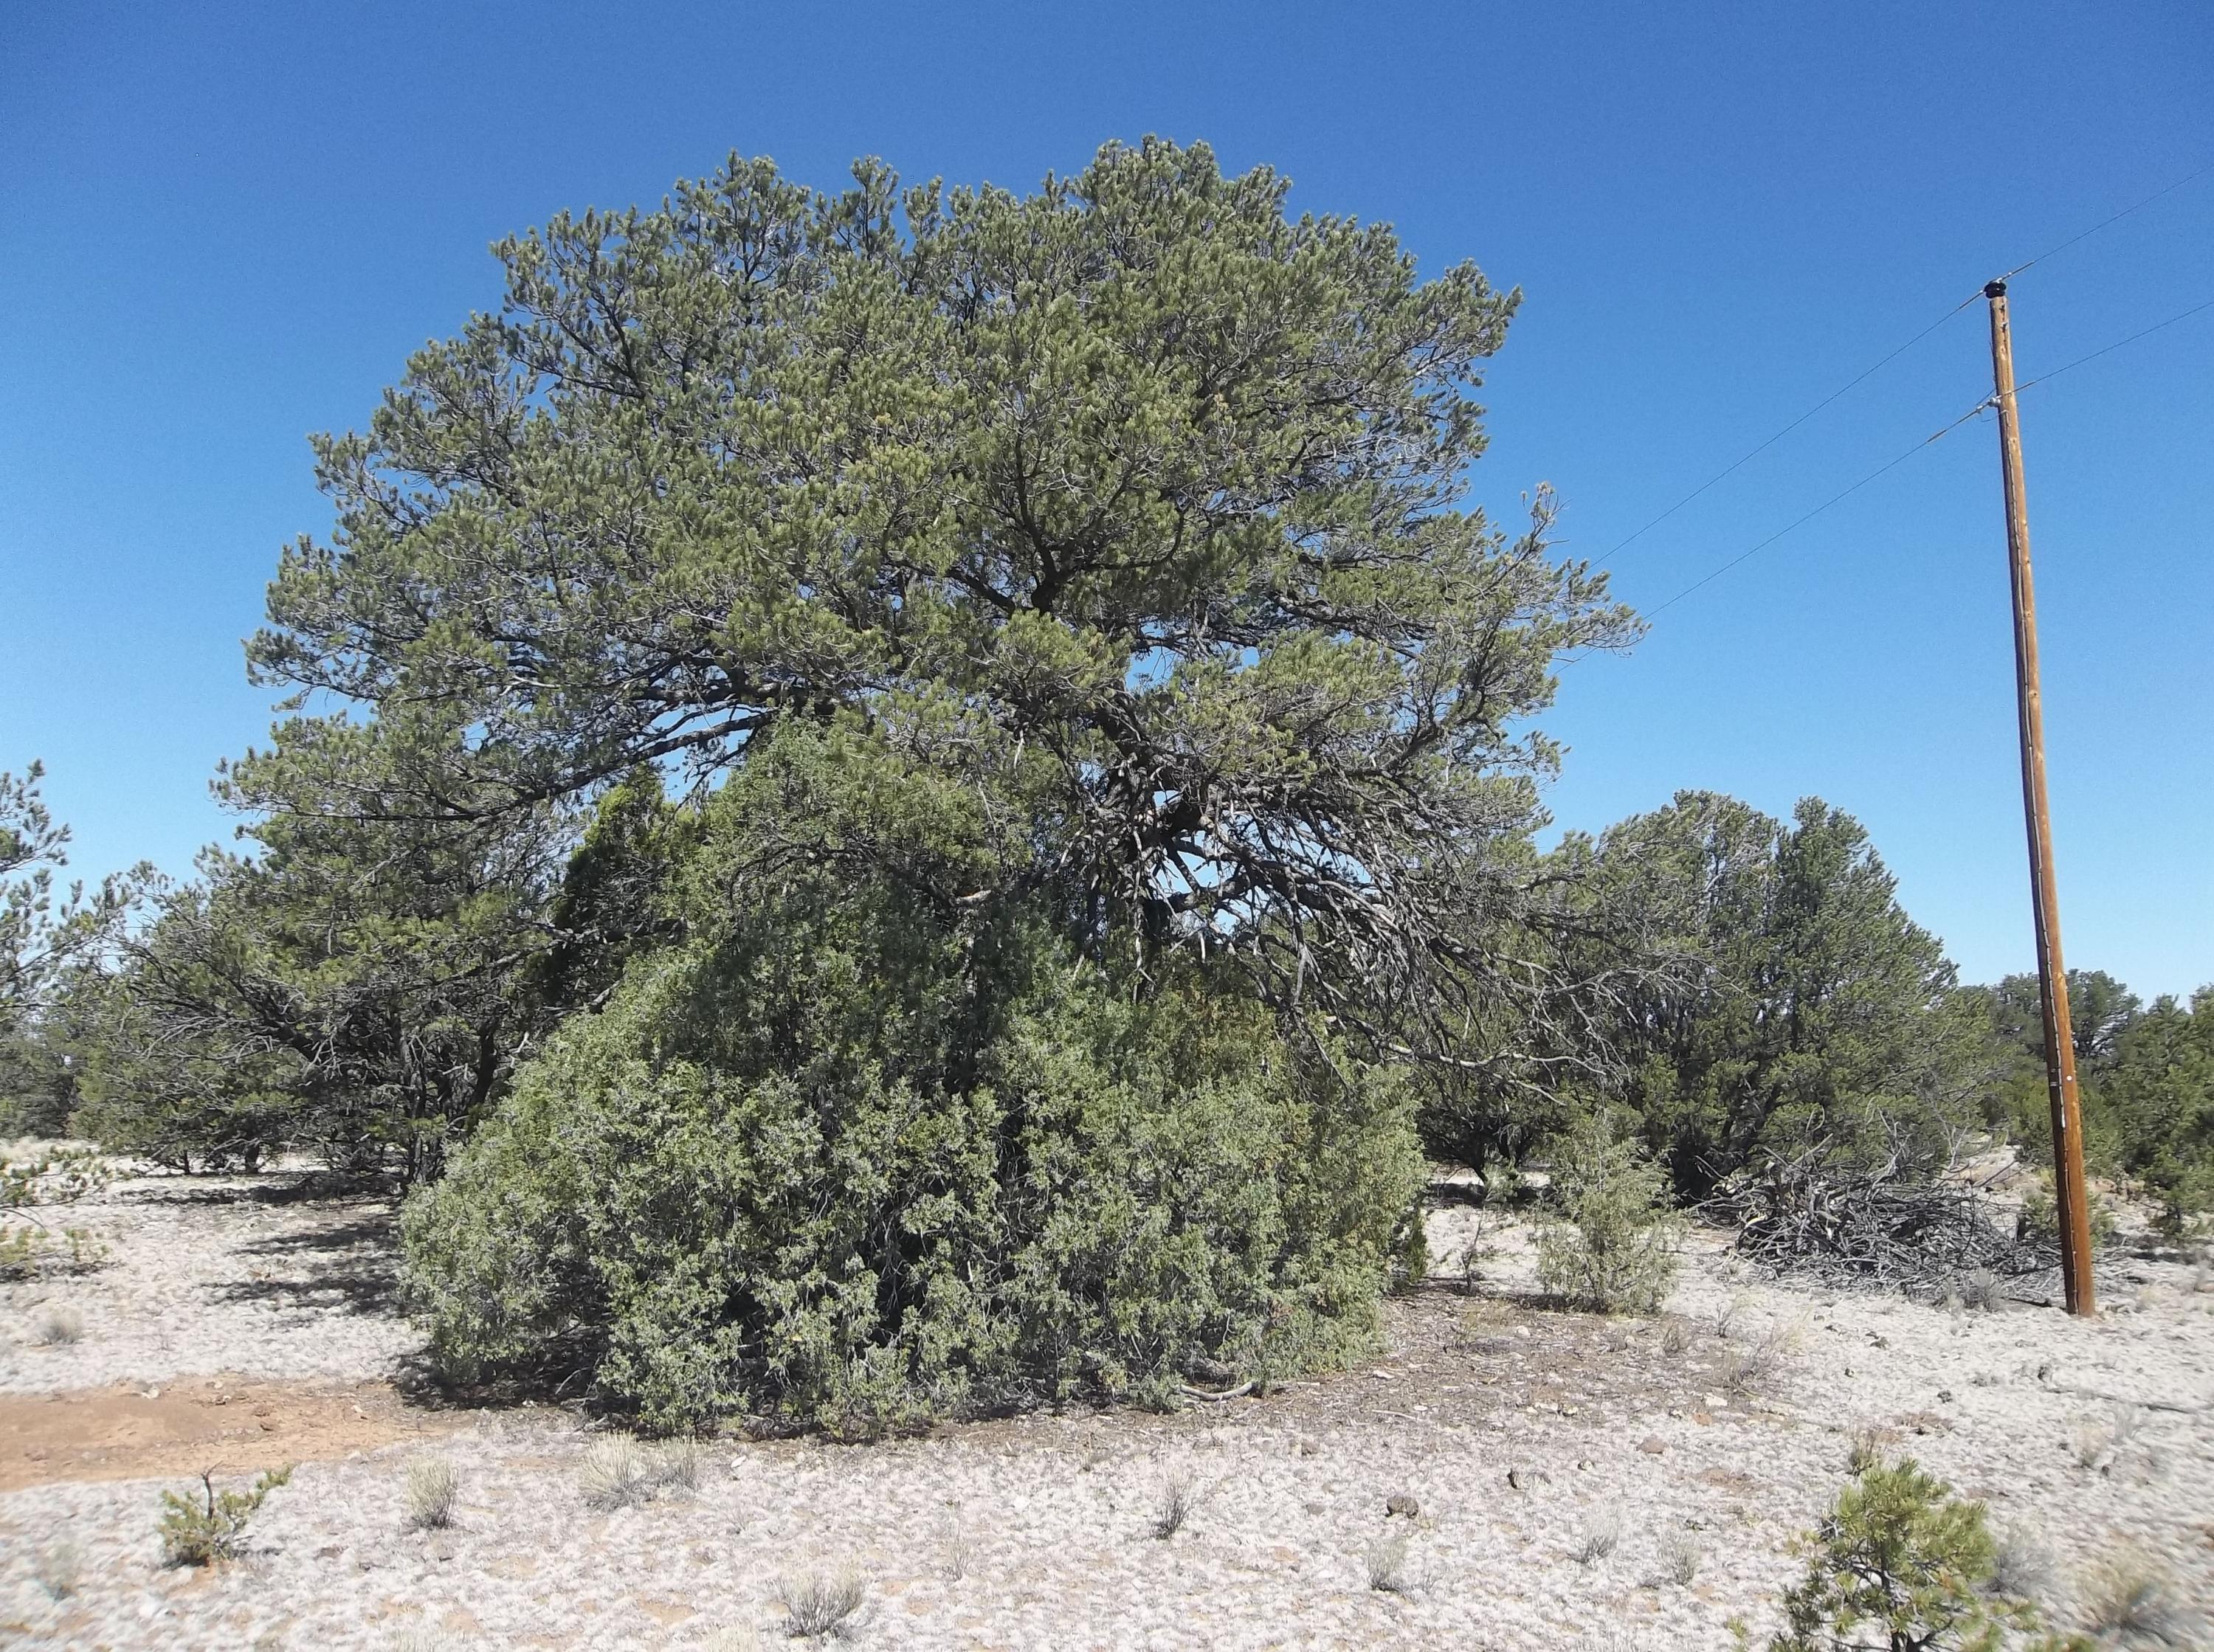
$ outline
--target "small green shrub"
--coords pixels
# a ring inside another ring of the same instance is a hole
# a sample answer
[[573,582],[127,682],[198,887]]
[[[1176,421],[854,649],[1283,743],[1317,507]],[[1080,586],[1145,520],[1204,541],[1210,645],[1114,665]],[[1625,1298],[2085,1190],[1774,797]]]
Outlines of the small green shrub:
[[[2059,1231],[2056,1201],[2046,1186],[2033,1186],[2025,1195],[2017,1214],[2016,1234],[2019,1243],[2055,1252],[2059,1247]],[[2114,1241],[2118,1231],[2116,1216],[2108,1201],[2094,1191],[2089,1197],[2089,1222],[2095,1251],[2105,1250]]]
[[1398,1291],[1410,1291],[1422,1284],[1428,1277],[1430,1259],[1425,1212],[1419,1198],[1412,1204],[1398,1235],[1391,1265],[1391,1284]]
[[1674,1250],[1682,1224],[1668,1206],[1666,1173],[1630,1143],[1618,1138],[1604,1116],[1594,1113],[1580,1120],[1555,1142],[1552,1155],[1552,1211],[1538,1240],[1538,1278],[1543,1289],[1571,1302],[1603,1312],[1657,1310],[1673,1285],[1678,1265]]
[[288,1484],[294,1467],[291,1465],[263,1474],[248,1491],[215,1492],[210,1471],[201,1474],[204,1495],[200,1499],[164,1491],[159,1529],[166,1563],[173,1566],[205,1566],[216,1560],[235,1558],[239,1541],[249,1521],[272,1490]]
[[[1783,1599],[1788,1627],[1769,1642],[1769,1652],[1856,1652],[1862,1648],[1888,1652],[1999,1652],[2011,1634],[2034,1631],[2038,1613],[2034,1604],[1991,1593],[1999,1552],[1981,1503],[1954,1497],[1944,1483],[1909,1460],[1867,1466],[1842,1492],[1828,1517],[1800,1543],[1812,1558],[1807,1576]],[[2081,1643],[2038,1642],[2049,1652],[2079,1647]]]

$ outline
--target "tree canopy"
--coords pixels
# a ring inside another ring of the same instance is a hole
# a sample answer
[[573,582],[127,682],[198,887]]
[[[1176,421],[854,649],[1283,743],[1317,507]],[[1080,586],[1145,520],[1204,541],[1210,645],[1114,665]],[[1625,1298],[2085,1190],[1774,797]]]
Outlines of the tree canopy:
[[1762,1150],[1896,1159],[1909,1171],[1940,1161],[1966,1124],[1991,1068],[1979,1016],[1958,992],[1955,972],[1936,939],[1911,920],[1896,899],[1896,885],[1857,820],[1815,798],[1802,800],[1788,824],[1716,793],[1680,792],[1667,808],[1621,822],[1596,840],[1571,836],[1558,854],[1581,873],[1584,899],[1641,913],[1659,966],[1628,978],[1602,1025],[1623,1065],[1623,1099],[1642,1119],[1648,1143],[1665,1155],[1680,1192],[1697,1197]]
[[875,162],[830,196],[738,159],[650,210],[565,216],[502,245],[504,304],[417,356],[364,430],[318,443],[338,529],[286,554],[250,658],[260,680],[370,710],[301,711],[227,778],[243,807],[451,826],[578,800],[643,763],[713,782],[780,721],[855,710],[908,749],[1006,796],[1052,848],[1035,867],[1081,945],[1236,951],[1274,997],[1379,1021],[1483,972],[1465,908],[1498,893],[1477,872],[1538,817],[1533,781],[1557,757],[1527,721],[1550,701],[1555,652],[1626,641],[1633,624],[1593,575],[1548,556],[1549,500],[1511,537],[1462,502],[1483,436],[1473,393],[1518,302],[1465,264],[1423,281],[1387,227],[1285,213],[1286,180],[1264,168],[1226,179],[1207,149],[1147,140],[1022,198],[999,189],[907,188]]

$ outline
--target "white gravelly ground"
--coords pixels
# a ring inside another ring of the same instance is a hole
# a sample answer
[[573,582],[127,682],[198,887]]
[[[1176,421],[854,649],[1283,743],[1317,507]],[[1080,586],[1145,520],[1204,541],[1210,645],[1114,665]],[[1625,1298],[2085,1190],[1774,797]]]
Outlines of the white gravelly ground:
[[[851,1645],[888,1648],[1721,1648],[1737,1614],[1757,1631],[1799,1564],[1784,1546],[1837,1493],[1850,1431],[1868,1425],[2070,1558],[2132,1545],[2162,1561],[2202,1609],[2214,1607],[2214,1296],[2180,1265],[2129,1262],[2116,1309],[2092,1325],[2035,1308],[1960,1314],[1881,1297],[1821,1295],[1740,1277],[1712,1241],[1696,1241],[1671,1312],[1685,1344],[1672,1352],[1667,1321],[1608,1321],[1522,1306],[1527,1248],[1509,1230],[1480,1295],[1440,1288],[1392,1306],[1390,1356],[1321,1384],[1163,1417],[1084,1413],[946,1428],[932,1437],[859,1448],[786,1442],[709,1447],[698,1489],[609,1514],[585,1507],[576,1471],[595,1437],[569,1412],[539,1408],[475,1413],[434,1446],[464,1477],[457,1524],[448,1532],[403,1532],[403,1477],[419,1444],[303,1465],[254,1522],[248,1559],[200,1573],[162,1570],[154,1530],[161,1478],[39,1483],[0,1497],[0,1644],[44,1648],[698,1647],[733,1629],[781,1642],[780,1579],[851,1570],[866,1590]],[[124,1184],[94,1211],[118,1252],[101,1274],[0,1290],[0,1390],[22,1395],[223,1371],[307,1382],[388,1376],[415,1344],[382,1286],[383,1207],[363,1201],[241,1199],[211,1178]],[[1795,1347],[1765,1393],[1726,1402],[1720,1373],[1773,1326],[1795,1326]],[[83,1586],[58,1602],[38,1582],[40,1554],[58,1540],[76,1547]],[[74,1348],[29,1347],[36,1318],[58,1302],[77,1306],[87,1329]],[[1151,1534],[1165,1487],[1181,1478],[1200,1494],[1185,1529],[1164,1541]],[[1369,1587],[1370,1545],[1405,1538],[1401,1593]],[[1611,1526],[1620,1534],[1610,1557],[1580,1563],[1586,1534]],[[2075,1609],[2064,1566],[2050,1600],[2063,1620]],[[1662,1575],[1675,1551],[1697,1556],[1689,1582]],[[1417,1501],[1416,1518],[1387,1516],[1387,1497]],[[1459,1213],[1434,1225],[1442,1254]]]

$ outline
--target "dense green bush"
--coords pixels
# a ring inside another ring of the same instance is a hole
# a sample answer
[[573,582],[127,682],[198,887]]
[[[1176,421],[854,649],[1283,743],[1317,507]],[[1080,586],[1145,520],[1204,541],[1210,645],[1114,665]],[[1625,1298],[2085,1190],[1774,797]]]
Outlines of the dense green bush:
[[[2067,983],[2087,1158],[2093,1171],[2128,1179],[2160,1202],[2165,1223],[2180,1231],[2204,1225],[2214,1208],[2214,986],[2203,988],[2187,1002],[2163,995],[2149,1006],[2103,971],[2070,971]],[[2000,1055],[2001,1070],[1986,1099],[1985,1115],[2042,1165],[2052,1163],[2050,1113],[2043,1055],[2039,983],[2034,976],[2018,975],[1976,991]]]
[[1369,1339],[1395,1222],[1408,1210],[1421,1175],[1402,1087],[1322,1040],[1292,1040],[1251,997],[1171,960],[1140,982],[1084,960],[1023,890],[1023,845],[995,838],[976,791],[857,735],[786,733],[716,798],[677,897],[687,940],[636,959],[605,1010],[571,1020],[439,1182],[411,1199],[403,1219],[408,1283],[442,1364],[458,1377],[550,1362],[590,1367],[602,1398],[660,1430],[695,1427],[737,1411],[859,1433],[964,1405],[1167,1383],[1199,1357],[1261,1375],[1347,1356]]
[[1653,1312],[1665,1300],[1678,1270],[1674,1248],[1682,1225],[1669,1210],[1667,1177],[1635,1144],[1619,1139],[1604,1113],[1587,1113],[1556,1140],[1550,1155],[1550,1214],[1538,1239],[1538,1277],[1543,1289],[1577,1304],[1601,1311]]
[[2182,1228],[2214,1212],[2214,986],[2196,992],[2187,1005],[2164,996],[2120,1032],[2114,1060],[2098,1087],[2100,1111],[2112,1118],[2122,1168],[2140,1180],[2161,1201],[2168,1222]]
[[1644,967],[1624,972],[1592,1012],[1592,1028],[1621,1064],[1622,1080],[1610,1088],[1633,1114],[1685,1199],[1702,1198],[1724,1179],[1768,1154],[1892,1165],[1911,1174],[1942,1166],[1991,1073],[1991,1054],[1979,1006],[1964,997],[1938,939],[1915,924],[1897,901],[1895,883],[1857,820],[1815,798],[1802,799],[1786,823],[1719,794],[1685,791],[1664,809],[1623,820],[1595,841],[1571,834],[1552,857],[1559,876],[1576,879],[1586,905],[1639,939]]

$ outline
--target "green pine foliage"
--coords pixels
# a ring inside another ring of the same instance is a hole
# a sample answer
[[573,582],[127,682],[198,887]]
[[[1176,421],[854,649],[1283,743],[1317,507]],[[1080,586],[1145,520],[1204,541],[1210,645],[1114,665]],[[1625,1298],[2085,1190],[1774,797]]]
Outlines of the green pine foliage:
[[1546,1292],[1599,1312],[1654,1312],[1663,1304],[1676,1276],[1681,1223],[1670,1209],[1666,1174],[1634,1144],[1619,1137],[1606,1114],[1593,1109],[1574,1124],[1551,1145],[1549,1212],[1538,1240],[1538,1278]]
[[1541,787],[1559,754],[1538,729],[1561,651],[1627,643],[1637,625],[1585,565],[1551,554],[1550,495],[1509,532],[1466,501],[1485,438],[1476,392],[1520,302],[1468,264],[1422,275],[1388,227],[1287,211],[1288,181],[1266,168],[1226,176],[1208,148],[1146,139],[1024,193],[903,185],[874,161],[828,193],[740,158],[643,210],[564,215],[498,246],[505,285],[459,335],[422,350],[362,428],[316,443],[334,529],[284,555],[248,658],[256,680],[291,695],[270,745],[226,766],[218,786],[254,843],[174,897],[120,969],[126,1003],[106,1017],[102,1131],[205,1160],[275,1141],[434,1179],[564,1017],[610,1003],[628,960],[673,943],[658,889],[676,874],[695,801],[743,770],[780,725],[853,715],[914,741],[1010,812],[1037,852],[1024,898],[1095,971],[1233,968],[1289,1027],[1318,1014],[1368,1057],[1514,1070],[1563,1026],[1557,971],[1530,938]]
[[43,1149],[15,1157],[0,1152],[0,1282],[20,1279],[52,1270],[77,1270],[96,1265],[107,1254],[104,1244],[85,1228],[50,1223],[37,1208],[72,1204],[106,1186],[113,1177],[113,1167],[95,1152],[81,1147]]
[[1617,1089],[1683,1197],[1695,1198],[1764,1152],[1896,1162],[1909,1173],[1942,1163],[1959,1125],[1972,1120],[1991,1064],[1978,1009],[1963,998],[1940,943],[1899,906],[1893,879],[1856,820],[1816,799],[1803,799],[1787,824],[1716,793],[1683,792],[1665,809],[1621,822],[1596,840],[1571,837],[1555,856],[1562,876],[1579,880],[1586,905],[1612,920],[1608,946],[1628,936],[1642,968],[1625,973],[1593,1009],[1593,1028],[1622,1065]]
[[2159,1200],[2170,1227],[2205,1226],[2205,1218],[2214,1212],[2214,986],[2196,992],[2187,1004],[2163,996],[2119,1033],[2113,1060],[2097,1082],[2098,1112],[2112,1120],[2120,1169],[2142,1182]]
[[0,1136],[62,1136],[78,1099],[75,1041],[61,1007],[98,963],[156,880],[147,864],[108,877],[90,893],[80,883],[61,886],[55,875],[66,867],[70,829],[53,819],[42,796],[43,766],[34,761],[21,777],[0,771]]
[[[2093,1170],[2133,1182],[2159,1203],[2165,1225],[2178,1231],[2203,1227],[2214,1210],[2214,987],[2202,988],[2186,1002],[2164,995],[2148,1006],[2104,972],[2069,971],[2070,1012],[2087,1160]],[[1999,1072],[1985,1111],[1994,1126],[2005,1131],[2037,1161],[2050,1166],[2052,1137],[2038,980],[2019,974],[1978,992],[1997,1052]]]
[[1395,1228],[1421,1179],[1403,1086],[1324,1036],[1289,1033],[1231,976],[1166,960],[1145,979],[1083,957],[1022,888],[1030,849],[976,790],[854,728],[781,732],[711,804],[675,904],[689,938],[636,959],[603,1011],[572,1019],[437,1184],[411,1198],[402,1220],[408,1287],[445,1369],[465,1380],[521,1369],[590,1368],[601,1399],[656,1430],[687,1430],[739,1412],[862,1435],[949,1411],[1073,1393],[1123,1394],[1172,1379],[1200,1358],[1261,1376],[1348,1357],[1368,1344]]
[[216,1561],[236,1558],[247,1525],[272,1491],[289,1483],[294,1466],[263,1473],[249,1490],[216,1492],[210,1471],[201,1475],[203,1491],[199,1497],[165,1491],[162,1495],[162,1511],[158,1527],[165,1560],[170,1566],[205,1566]]
[[[1768,1652],[1998,1652],[2013,1636],[2034,1631],[2038,1615],[2034,1604],[1991,1593],[1998,1554],[1982,1503],[1954,1497],[1947,1485],[1908,1459],[1892,1465],[1871,1463],[1843,1490],[1830,1514],[1801,1544],[1812,1558],[1807,1576],[1784,1596],[1787,1627],[1768,1643]],[[2088,1641],[2045,1638],[2032,1652],[2090,1652]]]

